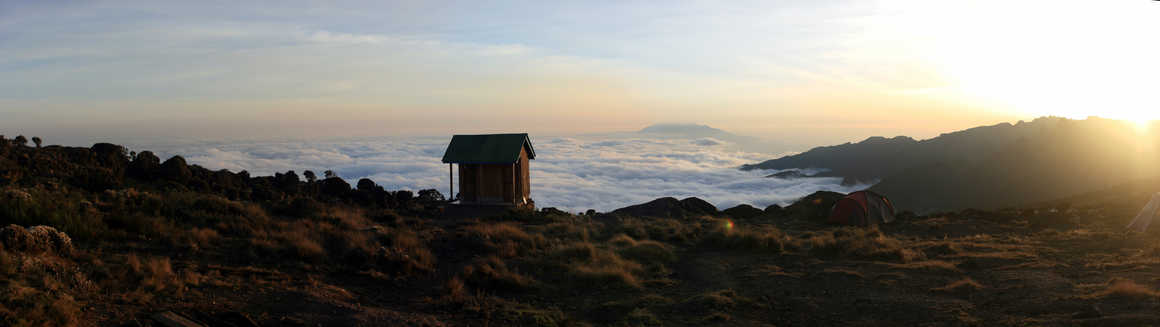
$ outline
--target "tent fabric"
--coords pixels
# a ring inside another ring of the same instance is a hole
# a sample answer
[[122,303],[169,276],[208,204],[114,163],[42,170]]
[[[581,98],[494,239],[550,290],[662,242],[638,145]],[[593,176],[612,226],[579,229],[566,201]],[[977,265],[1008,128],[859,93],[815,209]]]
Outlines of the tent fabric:
[[454,135],[442,159],[442,163],[475,164],[512,164],[520,159],[520,152],[522,148],[527,148],[528,159],[535,159],[535,153],[527,133],[520,133],[516,134]]
[[1126,228],[1130,230],[1140,232],[1145,232],[1154,219],[1160,216],[1160,193],[1155,193],[1151,199],[1131,222]]
[[845,225],[867,226],[874,225],[881,223],[888,223],[894,220],[895,209],[887,198],[879,194],[868,191],[860,191],[851,193],[845,197],[837,201],[831,209],[831,213],[827,222]]

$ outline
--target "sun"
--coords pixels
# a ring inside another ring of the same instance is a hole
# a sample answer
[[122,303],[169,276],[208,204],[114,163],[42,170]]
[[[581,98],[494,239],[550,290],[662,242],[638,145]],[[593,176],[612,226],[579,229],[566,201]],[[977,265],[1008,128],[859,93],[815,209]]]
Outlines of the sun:
[[[1153,120],[1160,120],[1160,97],[1155,96],[1154,88],[1160,75],[1160,43],[1147,41],[1155,38],[1152,31],[1160,30],[1160,19],[1154,19],[1160,7],[1148,2],[1097,3],[1089,2],[1010,3],[981,1],[963,4],[955,8],[957,15],[940,16],[939,20],[927,20],[924,30],[933,35],[922,47],[930,51],[928,57],[946,79],[948,88],[968,100],[999,111],[1028,116],[1057,116],[1081,119],[1091,116],[1132,122],[1139,131],[1150,129]],[[978,17],[986,17],[987,24],[977,24]],[[1081,20],[1090,23],[1074,24]]]
[[1154,122],[1153,120],[1146,118],[1129,120],[1133,125],[1135,129],[1138,133],[1145,134],[1151,132],[1151,128]]

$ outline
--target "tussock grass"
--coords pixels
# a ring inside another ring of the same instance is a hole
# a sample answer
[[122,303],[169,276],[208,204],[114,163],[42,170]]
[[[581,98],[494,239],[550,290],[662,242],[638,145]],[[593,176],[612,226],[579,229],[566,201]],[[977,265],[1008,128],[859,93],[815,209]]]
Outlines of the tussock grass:
[[[478,260],[464,269],[461,275],[463,280],[468,285],[480,289],[503,293],[522,292],[536,289],[538,282],[532,278],[525,276],[507,266],[499,257],[490,256]],[[451,292],[462,292],[456,289],[457,285],[452,284],[447,286]],[[462,294],[457,294],[456,297],[462,297]]]
[[701,243],[705,245],[725,249],[748,250],[760,250],[776,252],[782,252],[788,248],[796,247],[790,237],[777,228],[765,226],[736,226],[728,227],[721,225],[703,238]]
[[920,261],[898,264],[888,264],[889,267],[897,269],[919,270],[930,271],[943,271],[956,272],[960,271],[957,267],[958,263],[949,261],[937,260],[926,260],[924,261]]
[[0,281],[0,304],[0,325],[17,327],[32,326],[77,326],[81,321],[81,305],[77,303],[73,296],[66,293],[40,290],[12,280]]
[[783,277],[798,278],[802,277],[803,273],[795,273],[787,272],[782,268],[780,266],[767,264],[763,264],[752,268],[746,273],[746,277],[756,279],[774,277]]
[[691,220],[660,219],[625,218],[621,220],[620,224],[615,232],[623,233],[636,239],[649,239],[677,243],[688,243],[698,238],[705,228],[703,225],[710,224],[716,219],[706,217],[702,217]]
[[129,271],[140,286],[151,292],[160,292],[164,291],[175,292],[180,292],[184,285],[184,280],[177,275],[174,271],[169,258],[159,257],[150,257],[145,259],[141,259],[135,254],[131,254],[126,257],[126,264],[129,268]]
[[1106,284],[1106,289],[1089,295],[1084,297],[1089,299],[1102,298],[1122,298],[1145,299],[1152,299],[1160,297],[1160,293],[1152,288],[1144,285],[1141,285],[1132,280],[1118,277],[1109,280]]
[[861,279],[866,279],[866,277],[863,273],[853,270],[841,268],[827,268],[822,271],[826,274],[831,274],[856,278]]
[[984,286],[971,278],[967,277],[950,283],[944,286],[930,289],[933,292],[958,294],[969,293],[986,288]]
[[868,259],[895,260],[904,263],[926,258],[924,253],[905,247],[903,242],[884,234],[876,228],[843,227],[824,232],[818,233],[803,241],[808,244],[810,253],[818,256],[829,257],[841,256]]
[[728,321],[732,318],[728,315],[737,305],[751,303],[751,299],[741,296],[731,289],[725,289],[716,291],[707,292],[690,297],[683,301],[679,306],[684,310],[691,312],[707,314],[706,320],[711,321]]
[[563,222],[555,222],[545,225],[542,229],[542,234],[547,238],[552,240],[573,241],[589,241],[592,237],[593,233],[588,226],[578,222],[565,221]]
[[623,258],[616,253],[606,249],[599,248],[588,242],[577,242],[555,248],[543,259],[546,266],[562,268],[568,280],[577,285],[597,285],[601,287],[637,289],[642,286],[641,281],[634,275],[643,271],[641,264]]
[[472,246],[484,249],[490,254],[495,254],[501,257],[514,257],[526,254],[543,247],[546,242],[545,236],[538,234],[529,234],[514,223],[483,223],[465,227],[461,234],[462,241],[466,242],[465,246]]
[[628,247],[636,244],[637,241],[632,237],[622,233],[614,236],[608,240],[608,243],[614,246],[619,247]]
[[669,245],[659,242],[651,240],[645,240],[637,241],[626,235],[620,234],[608,242],[618,247],[617,253],[622,257],[644,264],[661,264],[675,262],[678,258]]

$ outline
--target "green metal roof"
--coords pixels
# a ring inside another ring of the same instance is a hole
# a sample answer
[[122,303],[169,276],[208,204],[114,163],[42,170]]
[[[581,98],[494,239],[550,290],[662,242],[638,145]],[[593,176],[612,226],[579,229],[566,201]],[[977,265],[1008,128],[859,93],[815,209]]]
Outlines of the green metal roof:
[[527,133],[512,134],[461,135],[454,135],[442,159],[442,163],[479,164],[507,164],[516,162],[519,158],[521,148],[526,147],[528,152],[529,159],[535,159],[535,153]]

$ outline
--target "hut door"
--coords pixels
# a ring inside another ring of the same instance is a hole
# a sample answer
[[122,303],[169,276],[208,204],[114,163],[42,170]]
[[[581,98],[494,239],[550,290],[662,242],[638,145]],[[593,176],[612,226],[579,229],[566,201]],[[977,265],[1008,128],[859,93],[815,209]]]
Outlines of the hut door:
[[514,194],[513,199],[516,204],[523,203],[523,183],[521,166],[521,162],[517,160],[513,168],[513,174]]

